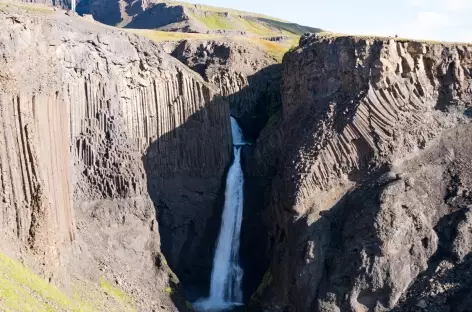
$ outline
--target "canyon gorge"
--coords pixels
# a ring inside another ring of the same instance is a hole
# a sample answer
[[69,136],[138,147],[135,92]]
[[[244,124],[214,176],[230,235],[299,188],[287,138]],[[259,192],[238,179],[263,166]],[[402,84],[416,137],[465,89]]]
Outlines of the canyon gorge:
[[[472,304],[472,65],[472,44],[339,35],[250,13],[163,1],[79,0],[76,6],[80,15],[68,10],[68,1],[0,2],[0,311],[244,311],[265,312],[470,311]],[[201,305],[203,299],[216,299],[234,304],[227,308]],[[215,28],[215,19],[232,27]]]

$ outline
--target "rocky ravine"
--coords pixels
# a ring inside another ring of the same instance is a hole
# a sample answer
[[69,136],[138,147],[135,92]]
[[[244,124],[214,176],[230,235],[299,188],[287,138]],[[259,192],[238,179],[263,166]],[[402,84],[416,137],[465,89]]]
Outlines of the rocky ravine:
[[271,263],[248,308],[257,311],[466,311],[470,307],[471,221],[470,211],[471,155],[472,47],[370,38],[304,36],[299,48],[285,56],[282,68],[261,51],[235,43],[184,41],[170,50],[176,59],[160,51],[164,48],[128,33],[54,11],[1,6],[0,11],[0,95],[1,251],[19,259],[65,290],[75,278],[97,281],[104,276],[134,296],[140,311],[187,309],[178,281],[166,262],[185,284],[207,288],[213,249],[220,223],[225,170],[230,162],[229,113],[237,117],[255,144],[242,153],[246,176],[242,252],[247,291]]
[[[218,88],[220,94],[229,104],[230,114],[236,118],[244,130],[245,138],[250,141],[255,140],[268,120],[280,107],[281,100],[280,93],[280,86],[282,66],[268,53],[259,47],[248,42],[237,40],[206,40],[192,39],[179,41],[158,42],[159,46],[198,74],[206,81]],[[248,180],[245,184],[245,206],[250,207],[244,210],[241,251],[242,264],[245,271],[244,280],[245,295],[248,299],[256,288],[267,267],[268,259],[267,254],[259,251],[266,249],[267,237],[267,228],[262,221],[261,207],[258,202],[253,202],[250,193],[255,189],[254,182],[258,185],[259,181]],[[197,286],[195,292],[205,296],[205,290],[208,286],[213,254],[213,243],[220,224],[221,207],[223,206],[223,187],[215,204],[215,209],[211,225],[216,227],[207,230],[201,245],[206,247],[201,250],[197,258],[181,257],[172,257],[168,259],[171,266],[180,278],[184,284]],[[166,244],[172,244],[175,239],[175,232],[173,228],[166,226],[165,221],[160,227],[165,254],[167,254]],[[173,214],[173,210],[168,210],[174,219],[182,219],[184,213],[179,215]],[[200,224],[199,216],[191,215],[193,222]],[[187,205],[184,210],[191,214],[192,209]],[[198,241],[201,237],[182,238]],[[224,176],[220,185],[224,186]]]
[[[223,116],[235,115],[243,125],[249,138],[255,138],[269,117],[280,105],[279,87],[281,66],[268,53],[254,45],[235,41],[226,42],[193,40],[154,45],[123,32],[113,31],[80,18],[65,16],[62,11],[45,15],[33,14],[37,7],[31,7],[29,13],[18,10],[12,18],[12,25],[26,23],[33,25],[30,21],[33,17],[40,28],[46,27],[48,31],[44,41],[54,41],[51,46],[68,41],[61,37],[79,38],[84,41],[78,56],[59,55],[67,60],[68,64],[63,64],[50,55],[48,60],[32,61],[32,70],[26,68],[14,75],[18,82],[30,79],[25,85],[34,86],[44,82],[37,77],[45,77],[44,81],[56,80],[50,83],[53,87],[71,79],[63,73],[71,70],[79,74],[84,84],[70,91],[82,104],[67,104],[85,117],[79,117],[73,112],[66,112],[70,120],[62,118],[56,130],[69,127],[75,132],[68,141],[62,141],[60,145],[69,144],[63,155],[63,172],[68,164],[66,151],[70,149],[74,169],[64,183],[74,183],[65,190],[64,198],[75,195],[67,211],[78,214],[77,228],[91,238],[85,243],[80,236],[70,240],[82,245],[74,259],[89,248],[88,244],[100,242],[93,251],[109,258],[106,237],[117,234],[119,240],[125,240],[125,236],[137,236],[136,240],[130,241],[119,251],[125,259],[146,233],[119,231],[99,231],[91,226],[87,216],[81,222],[82,212],[86,211],[95,219],[103,220],[98,227],[104,224],[113,228],[136,209],[149,218],[153,231],[158,228],[149,212],[148,193],[158,213],[161,249],[169,265],[187,286],[196,285],[198,294],[204,295],[209,281],[214,245],[219,228],[223,197],[224,171],[229,163],[228,119]],[[243,263],[248,273],[245,277],[249,296],[267,267],[267,256],[259,251],[266,245],[266,229],[261,223],[260,207],[245,210]],[[137,47],[137,53],[144,53],[144,60],[151,52],[162,58],[159,63],[148,64],[144,61],[131,59],[139,68],[131,72],[127,71],[130,57],[115,55],[127,39],[149,46],[148,51]],[[100,74],[90,78],[86,72],[94,61],[88,61],[89,48],[97,52],[105,67],[118,68],[117,73],[96,69]],[[167,51],[216,87],[211,87],[176,61],[157,51]],[[164,75],[160,83],[148,82],[146,74],[155,68]],[[117,76],[133,83],[132,87],[108,86]],[[88,261],[74,260],[73,266],[88,267]],[[16,66],[17,58],[6,64],[5,71]],[[167,60],[176,68],[168,77]],[[113,37],[113,46],[109,44],[103,34]],[[12,14],[16,7],[11,4],[5,14]],[[71,236],[76,236],[75,225],[70,225]],[[92,94],[109,92],[95,100]],[[5,75],[5,83],[12,83],[13,77]],[[94,101],[93,110],[86,107],[88,101]],[[24,111],[33,110],[32,104],[26,104]],[[44,228],[56,235],[56,231],[43,224]],[[43,145],[48,153],[54,152],[47,145]],[[50,70],[45,66],[54,67],[59,73]],[[127,200],[143,196],[144,200]],[[246,187],[249,192],[252,187],[249,181]],[[55,182],[58,190],[63,182]],[[58,26],[53,26],[55,19],[59,19]],[[115,205],[123,212],[116,213]],[[73,216],[68,217],[71,222],[75,222]],[[21,40],[21,35],[11,32]],[[214,98],[217,93],[224,98]],[[85,125],[82,118],[88,118]],[[113,57],[119,61],[109,61]],[[21,169],[18,163],[15,168]]]
[[387,311],[399,305],[398,310],[466,311],[468,303],[459,303],[470,289],[470,263],[467,257],[472,250],[469,213],[472,171],[470,167],[472,90],[472,45],[429,44],[386,39],[343,37],[323,37],[315,35],[303,38],[298,49],[285,56],[282,93],[282,110],[260,134],[249,171],[256,177],[272,177],[264,213],[272,227],[271,251],[272,257],[270,269],[253,300],[254,306],[263,305],[265,311]]
[[[160,243],[155,208],[164,224],[174,230],[168,258],[198,259],[193,253],[206,249],[199,245],[207,227],[205,223],[213,214],[213,207],[225,169],[230,160],[229,107],[227,102],[218,98],[215,89],[172,57],[160,52],[157,46],[139,37],[91,23],[81,18],[67,16],[63,12],[17,9],[13,5],[0,9],[0,48],[3,56],[0,62],[0,89],[1,125],[0,146],[1,186],[0,190],[2,250],[19,257],[32,249],[34,256],[28,264],[57,284],[62,285],[70,273],[96,281],[103,275],[136,296],[140,310],[147,311],[173,305],[164,289],[178,285],[160,252]],[[191,206],[193,211],[181,211]],[[187,217],[177,218],[180,213]]]

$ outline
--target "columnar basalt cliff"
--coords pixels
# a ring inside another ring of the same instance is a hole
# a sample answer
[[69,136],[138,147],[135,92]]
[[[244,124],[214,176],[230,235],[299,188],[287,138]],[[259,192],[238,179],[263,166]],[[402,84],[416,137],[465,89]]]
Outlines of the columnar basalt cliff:
[[[146,311],[161,304],[173,306],[162,289],[176,282],[162,257],[155,209],[164,221],[160,227],[170,244],[165,246],[170,266],[182,258],[194,258],[195,247],[188,239],[198,239],[212,214],[212,208],[226,167],[230,160],[231,143],[228,104],[216,96],[218,90],[205,83],[200,77],[166,54],[159,52],[157,46],[139,37],[90,23],[81,18],[69,17],[62,12],[34,13],[12,7],[0,12],[0,34],[3,58],[0,62],[1,106],[1,199],[2,245],[8,245],[20,253],[23,246],[30,246],[37,256],[44,258],[44,267],[36,269],[54,280],[60,268],[66,266],[68,271],[96,279],[102,274],[119,282],[137,296],[141,310]],[[186,214],[187,218],[168,219],[166,209],[173,209],[173,215]],[[163,302],[153,299],[159,291],[163,293]]]
[[[406,292],[420,274],[426,274],[445,261],[460,262],[472,251],[468,232],[463,230],[467,220],[447,225],[444,220],[467,210],[470,171],[463,166],[470,160],[467,152],[472,146],[468,135],[472,100],[472,46],[436,44],[386,39],[343,37],[325,37],[314,35],[302,39],[299,48],[285,56],[282,95],[282,110],[264,129],[256,144],[255,158],[250,170],[255,176],[272,177],[264,213],[272,226],[272,265],[254,300],[270,311],[381,311],[393,308],[402,296],[408,301]],[[463,280],[452,292],[467,288],[468,282]],[[449,225],[457,234],[445,236]]]
[[[221,223],[226,173],[232,157],[230,115],[236,117],[250,145],[242,147],[241,162],[244,173],[244,213],[241,237],[241,265],[244,270],[243,291],[250,311],[282,312],[327,311],[470,311],[472,250],[472,154],[472,45],[310,34],[301,38],[299,47],[286,54],[282,64],[259,45],[237,40],[185,40],[157,44],[133,34],[55,9],[12,3],[0,6],[0,240],[0,285],[5,282],[4,253],[19,260],[65,291],[75,295],[76,283],[86,281],[107,288],[117,286],[131,295],[138,311],[190,310],[183,295],[181,282],[190,296],[206,296],[215,244]],[[80,4],[108,24],[124,26],[142,20],[144,28],[151,15],[172,6],[175,14],[159,22],[182,32],[181,21],[204,23],[206,17],[227,18],[231,15],[214,8],[159,4],[148,1],[89,1]],[[130,301],[108,303],[109,291],[98,310],[112,310],[119,305],[127,310]],[[273,30],[276,21],[248,14]],[[246,19],[236,16],[238,24]]]

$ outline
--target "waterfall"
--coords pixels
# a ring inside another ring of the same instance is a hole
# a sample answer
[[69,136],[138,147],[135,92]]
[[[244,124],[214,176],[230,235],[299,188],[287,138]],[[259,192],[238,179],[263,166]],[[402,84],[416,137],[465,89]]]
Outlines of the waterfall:
[[222,218],[222,221],[213,263],[213,267],[210,286],[210,297],[195,303],[195,308],[200,311],[224,311],[236,305],[242,305],[243,298],[242,289],[242,280],[243,272],[239,264],[240,237],[243,214],[243,184],[244,180],[240,160],[241,146],[247,144],[244,140],[242,132],[236,120],[231,116],[231,123],[234,159],[227,176],[225,194],[225,201]]

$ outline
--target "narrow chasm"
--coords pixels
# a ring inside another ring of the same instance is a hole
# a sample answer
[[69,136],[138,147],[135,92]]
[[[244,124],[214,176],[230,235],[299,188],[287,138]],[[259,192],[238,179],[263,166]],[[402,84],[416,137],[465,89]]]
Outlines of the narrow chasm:
[[[252,159],[259,136],[265,126],[280,109],[280,76],[281,66],[277,64],[264,68],[247,78],[247,85],[237,92],[217,99],[191,116],[186,123],[152,143],[143,160],[146,170],[148,191],[155,206],[161,241],[161,249],[166,263],[177,276],[186,299],[198,311],[234,311],[245,308],[252,300],[256,291],[269,267],[269,232],[263,212],[266,202],[265,195],[270,187],[271,177],[252,172],[254,165]],[[173,163],[183,155],[175,155],[176,145],[182,150],[186,157],[199,157],[200,169]],[[204,133],[227,130],[228,141],[212,142],[203,140],[199,142],[198,138],[205,137]],[[208,168],[205,163],[205,156],[208,152],[227,161],[219,168]],[[222,111],[222,105],[228,107],[227,120],[211,119]],[[202,155],[192,155],[194,144],[200,144]],[[240,178],[244,181],[237,187],[230,184],[230,179],[234,182]],[[233,209],[233,218],[229,219],[227,209]],[[234,198],[228,203],[228,193],[233,193]],[[234,220],[238,218],[243,219],[239,225]],[[235,237],[235,232],[239,232],[238,239],[228,237]],[[230,130],[232,124],[232,136]]]
[[[162,253],[183,287],[187,300],[194,303],[212,297],[210,284],[216,281],[212,274],[224,216],[225,198],[227,194],[227,180],[235,160],[239,157],[240,168],[244,181],[242,185],[242,222],[240,229],[238,264],[243,273],[241,282],[242,296],[236,299],[223,298],[225,302],[249,304],[269,265],[269,232],[263,212],[266,202],[265,194],[269,192],[272,176],[268,176],[262,171],[255,172],[254,157],[260,135],[265,127],[281,108],[280,84],[282,75],[282,66],[271,56],[254,46],[231,42],[205,41],[186,41],[168,49],[173,56],[219,90],[219,97],[189,117],[185,123],[159,139],[151,145],[145,158],[148,188],[157,212]],[[235,147],[231,132],[231,120],[237,123],[245,140],[252,144]],[[207,157],[217,159],[216,165],[208,165]],[[188,164],[176,163],[176,159],[188,159]],[[176,155],[176,149],[181,151]]]

